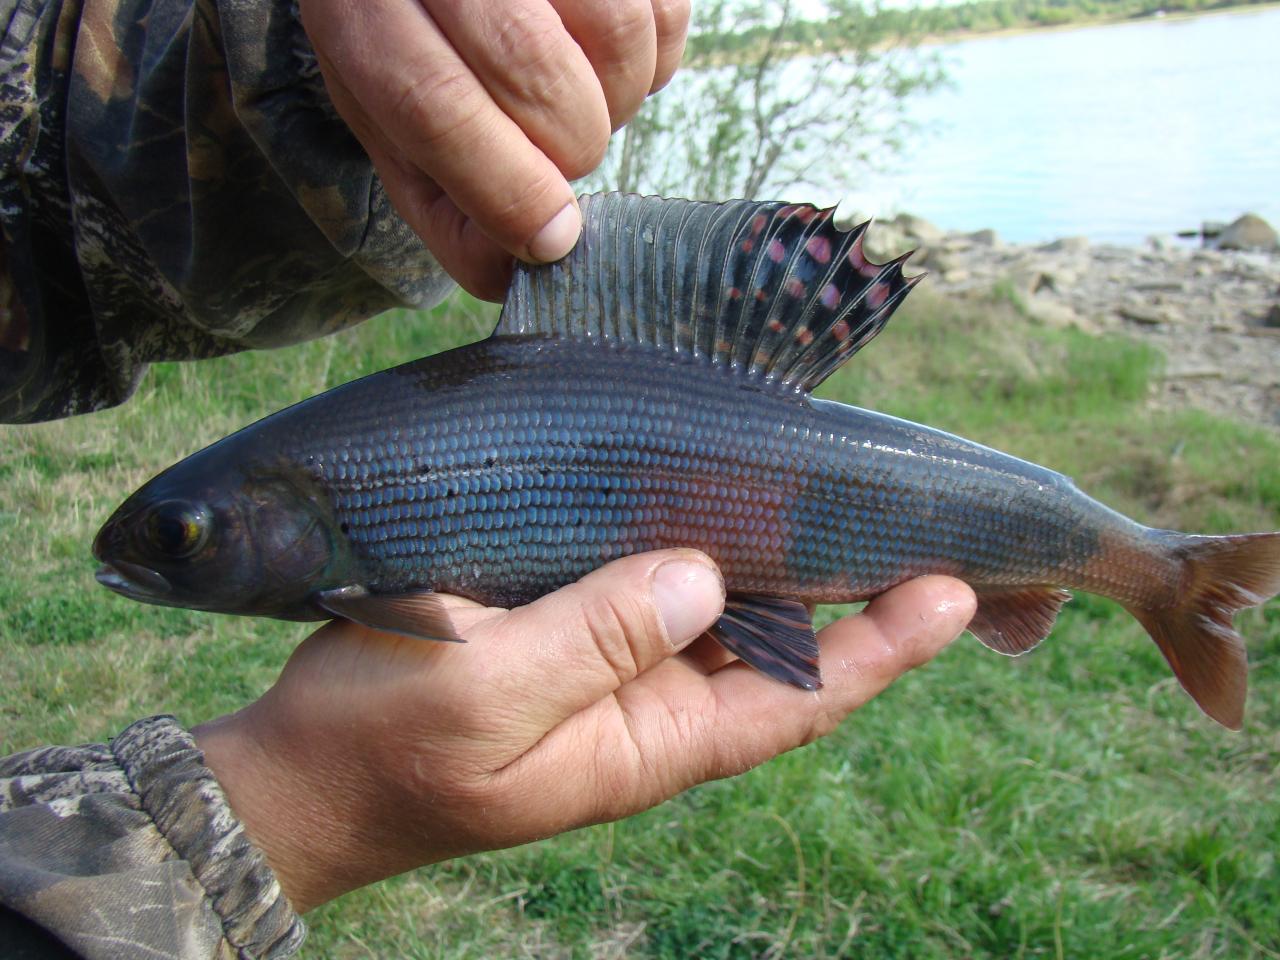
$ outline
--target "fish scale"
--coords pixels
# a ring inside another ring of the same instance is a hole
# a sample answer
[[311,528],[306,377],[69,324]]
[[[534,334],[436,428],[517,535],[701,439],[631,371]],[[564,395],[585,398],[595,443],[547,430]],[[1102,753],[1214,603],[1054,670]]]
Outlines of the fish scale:
[[[265,442],[299,463],[310,459],[316,480],[334,489],[338,520],[353,540],[363,582],[376,591],[393,592],[421,582],[490,604],[524,603],[622,555],[673,546],[698,547],[715,557],[733,590],[812,602],[844,602],[870,597],[918,573],[943,569],[976,583],[1040,582],[1053,569],[1079,570],[1095,548],[1091,537],[1066,532],[1092,526],[1088,513],[1101,506],[1079,495],[1065,478],[937,432],[843,405],[808,403],[779,388],[741,392],[731,368],[708,370],[651,348],[517,338],[472,345],[453,360],[476,373],[457,396],[452,365],[428,362],[350,386],[341,400],[350,417],[332,422],[329,433],[300,433],[287,424]],[[1011,489],[1027,484],[1066,491],[1064,498],[1036,500],[1035,513],[988,506],[1009,502]],[[924,504],[959,504],[920,522]]]
[[868,599],[911,577],[932,573],[958,576],[974,587],[979,604],[970,631],[1002,654],[1023,654],[1046,636],[1071,588],[1118,599],[1143,623],[1196,703],[1228,727],[1241,725],[1248,665],[1232,615],[1280,591],[1280,533],[1204,537],[1148,528],[1099,504],[1058,473],[925,426],[812,397],[812,389],[875,337],[913,284],[898,261],[875,265],[861,251],[866,225],[841,232],[829,212],[802,205],[737,201],[721,205],[602,194],[582,200],[583,239],[564,261],[539,267],[518,266],[497,328],[487,340],[372,375],[296,405],[193,455],[144,485],[117,510],[94,541],[102,583],[137,600],[303,620],[339,615],[379,629],[438,639],[458,639],[438,592],[459,594],[493,606],[530,602],[621,556],[668,547],[700,548],[718,563],[728,589],[723,617],[708,632],[749,665],[806,690],[820,686],[819,653],[807,604]]

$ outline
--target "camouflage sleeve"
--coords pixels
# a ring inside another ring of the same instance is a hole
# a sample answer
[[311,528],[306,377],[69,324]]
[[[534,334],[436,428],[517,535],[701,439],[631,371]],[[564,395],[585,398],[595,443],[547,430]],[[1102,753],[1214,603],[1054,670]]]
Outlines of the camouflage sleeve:
[[209,357],[247,348],[277,346],[327,334],[396,304],[430,306],[451,289],[445,273],[391,207],[366,155],[332,107],[292,0],[0,0],[0,422],[44,420],[106,407],[127,399],[150,361]]
[[109,744],[42,748],[0,759],[0,947],[5,956],[49,956],[29,945],[55,938],[78,956],[95,960],[128,960],[145,957],[168,960],[282,958],[299,948],[305,931],[260,852],[247,839],[190,735],[169,716],[135,722]]

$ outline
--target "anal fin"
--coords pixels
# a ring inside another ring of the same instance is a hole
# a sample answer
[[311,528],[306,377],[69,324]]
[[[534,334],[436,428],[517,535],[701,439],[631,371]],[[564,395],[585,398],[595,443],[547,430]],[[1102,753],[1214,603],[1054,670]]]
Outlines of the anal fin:
[[457,633],[448,615],[447,609],[436,594],[429,591],[420,591],[402,594],[375,594],[362,587],[348,586],[321,592],[313,596],[313,601],[324,610],[337,616],[373,629],[404,635],[412,638],[456,642],[464,642]]
[[744,662],[770,677],[806,690],[816,690],[822,686],[818,663],[819,652],[809,612],[802,603],[778,598],[732,594],[727,598],[723,615],[707,632]]
[[1071,592],[1057,587],[1037,585],[1010,587],[981,586],[974,588],[978,603],[977,610],[968,628],[983,644],[1000,653],[1010,656],[1017,656],[1034,648],[1048,635],[1063,604],[1071,598]]

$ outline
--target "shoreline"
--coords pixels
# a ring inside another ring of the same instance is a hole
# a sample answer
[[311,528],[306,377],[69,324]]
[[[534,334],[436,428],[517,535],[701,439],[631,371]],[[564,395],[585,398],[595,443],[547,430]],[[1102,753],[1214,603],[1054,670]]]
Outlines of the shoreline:
[[[1027,24],[991,30],[966,30],[935,34],[925,34],[917,42],[917,46],[942,46],[991,39],[998,39],[1044,33],[1055,33],[1088,28],[1147,24],[1155,22],[1179,22],[1218,16],[1235,15],[1246,12],[1271,10],[1280,8],[1280,0],[1268,0],[1268,2],[1236,5],[1204,10],[1167,12],[1163,14],[1153,13],[1140,16],[1098,17],[1084,18],[1067,23],[1047,25],[1031,25]],[[822,51],[809,51],[816,54]]]
[[926,285],[943,298],[1007,300],[1026,322],[1053,328],[1072,328],[1090,335],[1121,335],[1154,346],[1165,356],[1165,365],[1149,403],[1161,409],[1195,408],[1280,433],[1280,301],[1280,252],[1217,250],[1157,240],[1134,246],[1093,243],[1081,236],[1034,244],[1004,243],[993,230],[947,232],[918,217],[904,214],[892,219],[877,220],[867,235],[867,250],[874,260],[888,260],[915,246],[916,252],[907,265],[909,272],[927,272]]

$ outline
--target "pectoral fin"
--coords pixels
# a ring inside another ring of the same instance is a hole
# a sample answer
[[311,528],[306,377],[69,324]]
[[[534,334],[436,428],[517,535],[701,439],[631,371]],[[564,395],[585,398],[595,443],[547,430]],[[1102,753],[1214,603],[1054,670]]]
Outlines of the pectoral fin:
[[806,607],[798,602],[774,598],[748,595],[729,595],[722,618],[707,632],[745,662],[769,676],[805,690],[816,690],[822,686],[818,663],[819,653],[810,615]]
[[374,629],[422,639],[456,642],[464,642],[453,626],[446,608],[437,595],[428,591],[421,591],[402,594],[375,594],[362,587],[348,586],[320,592],[313,599],[317,606],[334,615]]

